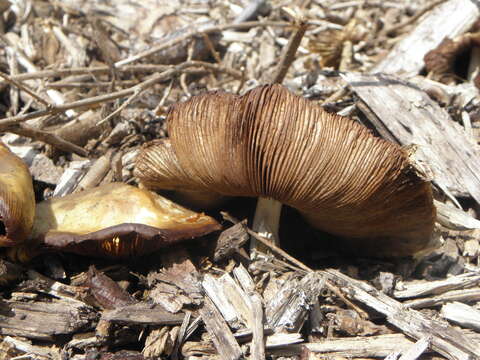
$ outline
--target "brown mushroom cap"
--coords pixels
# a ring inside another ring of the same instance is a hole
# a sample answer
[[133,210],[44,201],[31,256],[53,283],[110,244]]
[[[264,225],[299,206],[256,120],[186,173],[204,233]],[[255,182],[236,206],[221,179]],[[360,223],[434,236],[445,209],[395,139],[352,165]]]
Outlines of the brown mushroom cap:
[[47,247],[86,255],[121,258],[140,255],[151,252],[183,240],[201,236],[220,229],[220,225],[211,217],[188,210],[152,192],[121,183],[112,183],[63,197],[49,199],[38,204],[31,237]]
[[[168,130],[171,138],[168,146],[169,158],[162,155],[167,151],[163,143],[155,143],[144,148],[137,158],[136,175],[143,184],[150,185],[154,182],[164,187],[206,191],[233,196],[270,197],[299,210],[314,227],[350,240],[356,251],[378,256],[399,256],[410,255],[423,249],[430,243],[435,221],[435,214],[430,183],[418,175],[411,163],[407,152],[397,145],[373,136],[366,128],[347,118],[327,113],[319,106],[293,94],[280,85],[268,85],[253,89],[241,97],[218,92],[204,94],[172,107],[168,115]],[[154,158],[163,158],[157,161],[150,161]]]
[[18,157],[9,150],[4,144],[0,142],[0,218],[3,228],[0,234],[0,246],[13,246],[20,243],[26,239],[30,233],[33,223],[35,208],[35,198],[31,176],[27,165]]

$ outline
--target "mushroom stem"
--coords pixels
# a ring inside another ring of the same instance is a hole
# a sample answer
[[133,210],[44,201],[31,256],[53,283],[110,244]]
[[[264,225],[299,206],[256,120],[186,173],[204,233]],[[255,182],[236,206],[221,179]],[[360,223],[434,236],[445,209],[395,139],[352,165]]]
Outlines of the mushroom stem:
[[[278,235],[279,225],[282,203],[274,199],[259,197],[258,200],[253,222],[252,230],[264,237],[271,240],[275,245],[279,246],[279,237]],[[251,250],[255,249],[257,247],[256,242],[253,238],[251,241]]]

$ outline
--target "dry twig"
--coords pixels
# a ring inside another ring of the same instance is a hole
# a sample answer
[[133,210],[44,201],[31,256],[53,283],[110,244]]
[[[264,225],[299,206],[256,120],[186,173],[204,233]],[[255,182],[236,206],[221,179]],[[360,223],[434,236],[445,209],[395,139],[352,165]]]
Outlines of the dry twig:
[[70,109],[87,108],[98,104],[107,102],[135,94],[137,92],[142,91],[160,82],[168,79],[191,67],[202,67],[214,71],[224,72],[236,77],[241,78],[241,74],[235,70],[227,68],[214,64],[198,61],[190,61],[171,67],[164,71],[151,77],[151,78],[140,83],[132,87],[107,94],[92,97],[68,103],[53,106],[47,109],[36,111],[26,114],[0,119],[0,129],[4,129],[21,122],[47,115],[58,114]]

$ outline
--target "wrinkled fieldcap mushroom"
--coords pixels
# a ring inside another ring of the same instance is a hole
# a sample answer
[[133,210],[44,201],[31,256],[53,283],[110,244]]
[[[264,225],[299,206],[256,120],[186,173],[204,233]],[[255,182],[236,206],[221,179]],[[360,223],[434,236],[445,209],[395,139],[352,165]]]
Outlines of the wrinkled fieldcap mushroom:
[[167,117],[170,140],[145,145],[137,159],[135,174],[147,187],[207,192],[228,196],[247,196],[274,199],[299,210],[314,227],[348,240],[349,251],[376,256],[407,256],[418,252],[430,245],[436,216],[430,183],[420,176],[410,162],[408,152],[399,146],[374,136],[364,127],[347,118],[327,113],[319,106],[293,94],[280,85],[266,85],[254,89],[241,96],[217,92],[196,96],[171,108]]
[[35,198],[31,176],[27,165],[18,157],[9,150],[4,144],[0,142],[0,242],[0,246],[13,246],[22,242],[28,237],[32,228],[35,210]]
[[152,192],[121,183],[112,183],[78,193],[48,200],[38,203],[31,238],[48,248],[77,253],[83,255],[122,258],[149,253],[183,240],[201,236],[220,229],[220,225],[211,217],[188,210]]

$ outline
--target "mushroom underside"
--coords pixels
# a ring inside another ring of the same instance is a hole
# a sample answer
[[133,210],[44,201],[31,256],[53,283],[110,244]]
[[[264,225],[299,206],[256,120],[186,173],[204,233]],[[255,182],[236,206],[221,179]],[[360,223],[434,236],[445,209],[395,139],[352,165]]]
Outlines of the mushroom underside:
[[[364,127],[347,118],[327,113],[319,106],[293,94],[280,85],[269,85],[256,88],[241,96],[217,92],[204,94],[175,105],[168,111],[167,122],[170,138],[146,144],[137,158],[135,174],[146,187],[158,189],[174,189],[178,191],[197,191],[225,196],[242,196],[270,198],[299,210],[314,227],[343,238],[348,238],[359,253],[366,250],[362,238],[379,242],[374,252],[382,256],[399,256],[410,255],[430,244],[436,216],[430,183],[415,170],[410,161],[408,151],[397,145],[375,137]],[[279,218],[272,216],[270,220],[260,220],[274,231]]]

